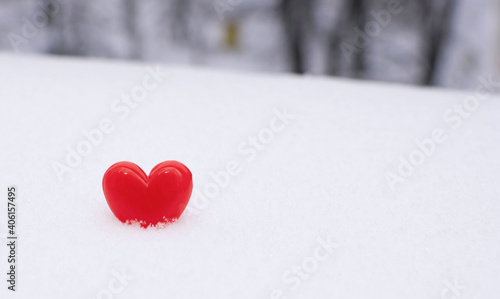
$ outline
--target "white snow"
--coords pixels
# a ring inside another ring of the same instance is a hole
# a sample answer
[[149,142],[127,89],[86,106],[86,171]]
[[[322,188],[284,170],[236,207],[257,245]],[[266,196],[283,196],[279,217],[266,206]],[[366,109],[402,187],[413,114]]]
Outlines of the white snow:
[[[6,185],[18,185],[19,277],[16,295],[6,289],[6,274],[1,274],[0,298],[104,298],[114,290],[113,298],[271,298],[271,293],[280,290],[289,298],[381,298],[388,299],[455,298],[498,298],[500,271],[500,155],[500,103],[498,97],[489,97],[455,130],[442,114],[472,94],[442,90],[334,79],[227,72],[165,65],[160,68],[169,75],[125,117],[111,108],[123,93],[128,94],[147,76],[146,65],[121,62],[1,54],[0,63],[0,234],[6,235]],[[178,222],[161,230],[137,228],[120,223],[108,209],[100,184],[107,167],[120,160],[133,161],[147,172],[158,163],[172,158],[190,167],[198,193],[215,181],[209,173],[223,170],[232,161],[239,163],[240,172],[203,205],[192,198],[189,209]],[[414,140],[427,138],[440,127],[448,136],[413,174],[392,191],[384,177],[387,171],[397,172],[399,156],[408,157],[416,148]],[[114,127],[81,163],[59,180],[50,164],[65,163],[66,147],[76,148],[85,138],[81,131],[95,129],[104,118],[112,119]],[[238,147],[251,136],[268,135],[277,111],[295,115],[249,163]],[[6,273],[7,248],[3,239],[0,248],[0,273]],[[337,244],[325,261],[317,261],[327,253],[320,245],[330,238]],[[310,267],[306,280],[292,273],[294,265]],[[114,278],[122,270],[134,277],[122,284]]]

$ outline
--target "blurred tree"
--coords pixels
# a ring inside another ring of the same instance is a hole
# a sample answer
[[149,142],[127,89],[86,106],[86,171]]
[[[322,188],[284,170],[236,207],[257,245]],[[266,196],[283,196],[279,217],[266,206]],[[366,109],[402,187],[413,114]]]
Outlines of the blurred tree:
[[305,58],[306,45],[305,43],[307,34],[310,32],[311,26],[311,9],[314,1],[304,0],[281,0],[279,7],[284,26],[286,46],[291,66],[290,67],[293,72],[301,74],[306,71]]
[[348,4],[345,0],[341,2],[339,12],[337,12],[337,20],[335,24],[327,38],[327,64],[326,71],[329,75],[340,76],[342,67],[343,53],[340,46],[343,41],[346,29],[350,16],[346,12]]
[[[366,4],[364,0],[352,0],[348,2],[347,11],[349,18],[348,24],[349,28],[358,28],[363,31],[365,27],[365,9]],[[351,76],[355,77],[362,77],[365,70],[364,56],[365,48],[361,47],[357,51],[353,53],[352,64],[351,68],[352,70]],[[352,31],[348,33],[348,37],[352,37]]]
[[425,39],[427,42],[423,53],[426,70],[421,82],[426,85],[434,85],[436,80],[440,55],[444,55],[444,47],[449,36],[449,32],[453,21],[453,13],[456,5],[455,0],[427,0],[417,2],[421,5],[423,20]]
[[[258,68],[262,70],[289,70],[301,74],[309,72],[406,83],[462,87],[474,85],[478,75],[488,72],[496,53],[489,41],[498,30],[493,23],[497,17],[492,11],[496,0],[400,0],[403,11],[384,16],[388,21],[380,21],[380,12],[387,11],[390,0],[266,0],[252,1],[230,0],[107,0],[67,1],[57,6],[53,0],[0,0],[0,30],[4,29],[6,38],[0,41],[0,48],[74,55],[139,59],[217,65],[229,65],[239,68]],[[47,24],[40,25],[32,38],[21,37],[23,30],[35,16],[40,15],[40,10],[48,15]],[[382,23],[379,32],[369,34],[368,28],[374,22]],[[22,42],[18,45],[6,36],[20,35]],[[224,13],[220,15],[214,5],[218,3],[224,6]],[[341,45],[347,43],[352,46],[347,56]]]
[[188,41],[189,37],[188,22],[190,10],[190,6],[191,2],[190,0],[174,0],[172,4],[171,14],[168,16],[171,18],[171,22],[173,35],[173,40],[180,43],[185,43]]
[[138,32],[137,19],[137,0],[124,0],[124,12],[126,24],[126,29],[129,37],[130,43],[130,58],[137,59],[141,58],[142,51],[141,46],[141,38],[139,30]]
[[[345,48],[355,46],[355,34],[360,31],[364,31],[366,23],[366,12],[369,10],[371,2],[367,2],[363,0],[352,0],[350,1],[342,1],[338,15],[337,23],[328,38],[328,51],[327,49],[328,60],[327,73],[331,75],[340,76],[363,77],[366,68],[365,63],[365,47]],[[349,57],[346,57],[346,51],[350,51]]]

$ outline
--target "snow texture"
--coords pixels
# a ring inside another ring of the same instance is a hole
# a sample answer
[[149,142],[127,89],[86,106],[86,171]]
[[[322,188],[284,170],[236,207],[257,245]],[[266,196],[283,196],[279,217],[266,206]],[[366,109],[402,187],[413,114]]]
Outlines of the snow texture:
[[[498,299],[500,272],[500,157],[500,102],[498,97],[489,97],[455,130],[443,118],[443,114],[471,94],[443,90],[287,75],[260,75],[161,65],[161,70],[167,73],[163,83],[126,115],[111,111],[112,105],[139,84],[148,73],[145,64],[2,54],[0,58],[0,170],[0,234],[6,234],[6,185],[18,185],[19,278],[17,294],[7,291],[4,283],[0,290],[0,298],[104,298],[114,290],[113,298],[269,298],[280,289],[287,298],[359,298],[410,299],[433,298]],[[196,195],[178,222],[163,229],[143,229],[119,223],[108,208],[101,187],[102,175],[116,161],[132,161],[148,172],[159,162],[174,159],[186,164],[192,172],[196,192],[206,194],[206,186],[213,186],[212,172],[220,172],[232,161],[239,163],[240,172],[205,203]],[[386,172],[397,172],[399,156],[406,157],[417,148],[413,141],[427,139],[438,127],[443,129],[447,137],[413,174],[392,191],[385,179]],[[81,163],[59,180],[52,167],[53,162],[66,163],[67,146],[75,149],[85,138],[81,131],[96,129],[103,118],[112,119],[114,127]],[[253,156],[249,152],[248,137],[260,134],[269,142],[269,127],[275,128],[274,138]],[[0,249],[0,266],[5,272],[7,250],[3,239]],[[295,265],[309,269],[301,278],[292,272]],[[121,283],[115,277],[124,270],[132,278]],[[292,114],[296,117],[278,123],[275,115]],[[323,245],[330,240],[337,244],[329,253]],[[329,258],[318,262],[318,252]]]

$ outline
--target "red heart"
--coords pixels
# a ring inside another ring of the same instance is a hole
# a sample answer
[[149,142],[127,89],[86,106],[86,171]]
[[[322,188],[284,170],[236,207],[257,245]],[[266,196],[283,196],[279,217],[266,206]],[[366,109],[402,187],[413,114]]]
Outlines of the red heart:
[[133,163],[129,162],[119,162],[111,166],[106,172],[103,178],[103,189],[105,197],[110,208],[116,217],[122,222],[127,223],[138,221],[142,227],[154,226],[160,223],[165,223],[174,221],[179,218],[186,207],[190,198],[193,186],[191,173],[187,167],[181,163],[176,161],[166,161],[155,166],[151,171],[149,177],[145,173],[140,167]]

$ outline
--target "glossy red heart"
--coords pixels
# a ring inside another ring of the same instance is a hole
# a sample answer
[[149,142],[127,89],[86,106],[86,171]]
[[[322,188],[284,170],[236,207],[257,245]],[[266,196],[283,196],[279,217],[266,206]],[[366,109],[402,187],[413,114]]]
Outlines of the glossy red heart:
[[179,218],[186,207],[192,192],[193,185],[192,180],[192,175],[188,168],[180,162],[174,161],[166,161],[155,166],[151,171],[149,176],[136,164],[129,162],[119,162],[111,166],[106,172],[103,178],[103,189],[106,200],[110,208],[116,217],[122,222],[127,223],[136,221],[140,223],[142,227],[153,226],[162,223],[166,223],[174,221]]

